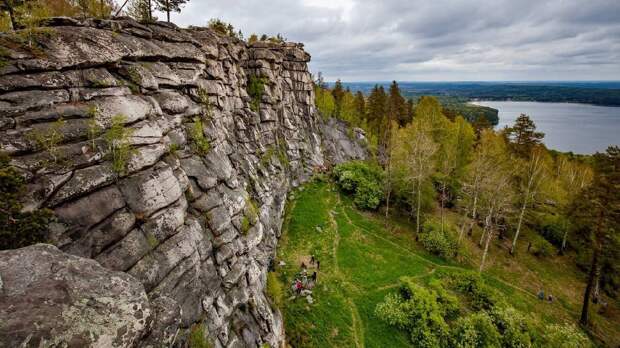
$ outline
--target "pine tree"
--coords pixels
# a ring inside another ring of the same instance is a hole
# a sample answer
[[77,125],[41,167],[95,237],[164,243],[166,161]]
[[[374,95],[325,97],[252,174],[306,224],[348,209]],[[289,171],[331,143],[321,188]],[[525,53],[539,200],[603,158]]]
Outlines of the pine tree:
[[595,165],[595,173],[592,185],[582,192],[580,196],[576,199],[572,208],[572,215],[576,223],[583,227],[587,234],[587,239],[592,252],[592,256],[586,289],[584,294],[582,310],[580,321],[582,325],[588,325],[589,317],[589,305],[593,290],[600,276],[600,262],[606,248],[615,248],[620,228],[620,181],[620,148],[615,146],[607,149],[606,153],[602,154],[598,153],[594,155]]
[[508,129],[507,135],[511,141],[511,144],[514,152],[522,158],[528,158],[535,146],[540,145],[542,140],[544,137],[544,133],[536,132],[536,128],[535,124],[531,118],[525,114],[521,114],[517,119],[514,126]]
[[391,85],[389,90],[388,103],[388,114],[391,120],[394,120],[398,122],[400,126],[406,125],[408,117],[406,100],[402,96],[397,82],[393,81]]
[[166,12],[167,16],[167,22],[170,22],[170,13],[173,12],[181,12],[181,6],[188,2],[190,0],[155,0],[155,5],[157,10],[164,12]]
[[366,119],[366,103],[365,98],[361,91],[358,91],[355,95],[354,105],[356,114],[358,118],[362,121]]
[[340,79],[338,79],[335,84],[334,87],[331,92],[333,97],[334,97],[335,107],[335,115],[333,115],[337,118],[341,118],[342,106],[343,99],[346,92],[345,91],[343,87],[342,83]]

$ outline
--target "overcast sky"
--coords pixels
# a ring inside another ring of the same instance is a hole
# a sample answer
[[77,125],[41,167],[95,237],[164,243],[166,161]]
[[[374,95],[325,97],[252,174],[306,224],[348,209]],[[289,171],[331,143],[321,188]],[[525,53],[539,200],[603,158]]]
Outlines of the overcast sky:
[[620,0],[338,0],[190,0],[180,14],[173,14],[172,20],[180,26],[205,25],[210,18],[217,17],[231,23],[247,36],[252,33],[275,35],[280,33],[291,41],[303,42],[312,56],[311,69],[313,73],[322,72],[327,80],[342,79],[346,81],[463,81],[486,80],[620,80]]

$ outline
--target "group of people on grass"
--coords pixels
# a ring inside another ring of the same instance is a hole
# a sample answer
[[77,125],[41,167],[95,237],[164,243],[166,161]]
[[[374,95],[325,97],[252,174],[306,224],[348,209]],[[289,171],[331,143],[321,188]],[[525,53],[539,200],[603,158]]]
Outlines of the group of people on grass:
[[308,268],[302,260],[301,266],[301,270],[298,274],[292,286],[292,290],[298,295],[301,295],[302,291],[307,290],[311,290],[316,285],[318,273],[316,272],[320,270],[320,261],[312,255],[309,264],[317,269],[308,277]]

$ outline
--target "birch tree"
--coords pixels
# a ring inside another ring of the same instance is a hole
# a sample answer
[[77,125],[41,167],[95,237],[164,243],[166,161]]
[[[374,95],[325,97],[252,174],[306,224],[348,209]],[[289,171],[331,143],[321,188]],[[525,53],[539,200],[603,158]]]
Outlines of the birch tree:
[[416,238],[418,238],[421,227],[421,215],[422,189],[424,182],[428,180],[434,169],[435,164],[432,159],[439,146],[433,141],[429,131],[424,126],[421,122],[415,121],[405,127],[400,129],[396,133],[394,150],[393,154],[394,160],[394,164],[400,168],[401,172],[405,173],[405,179],[411,187],[412,199],[412,209],[411,214],[416,216]]
[[526,212],[534,203],[540,191],[541,185],[548,174],[550,159],[546,149],[540,146],[535,146],[532,150],[528,159],[524,161],[519,161],[522,163],[521,168],[521,172],[519,176],[519,191],[521,194],[521,202],[517,224],[510,251],[511,256],[515,252],[517,243],[521,230]]

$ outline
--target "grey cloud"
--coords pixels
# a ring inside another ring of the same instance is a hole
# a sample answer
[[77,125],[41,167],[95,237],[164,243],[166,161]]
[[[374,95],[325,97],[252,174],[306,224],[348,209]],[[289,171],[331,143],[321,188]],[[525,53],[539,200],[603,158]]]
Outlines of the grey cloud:
[[620,79],[620,2],[616,0],[592,0],[585,2],[577,0],[437,0],[433,1],[421,0],[234,0],[226,1],[204,0],[191,0],[182,13],[173,15],[173,20],[180,25],[205,25],[210,18],[217,17],[231,23],[248,35],[252,33],[275,35],[281,33],[290,40],[304,43],[313,57],[311,68],[315,73],[321,70],[328,79],[342,78],[349,81],[388,80],[501,80],[564,79]]

